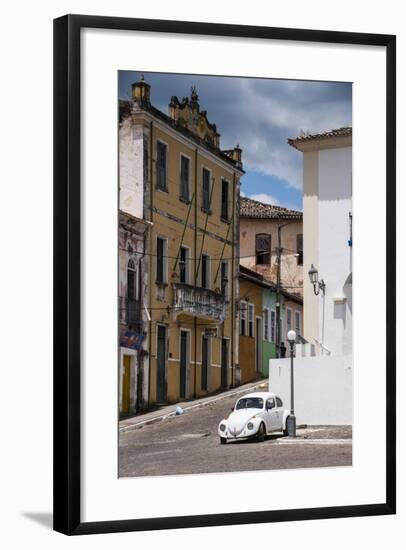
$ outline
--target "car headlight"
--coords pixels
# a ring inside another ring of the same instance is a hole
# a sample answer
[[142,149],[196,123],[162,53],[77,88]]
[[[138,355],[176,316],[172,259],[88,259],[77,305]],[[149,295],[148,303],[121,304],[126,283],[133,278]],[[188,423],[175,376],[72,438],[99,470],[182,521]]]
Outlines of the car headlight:
[[220,424],[220,431],[224,432],[226,428],[225,424]]
[[249,422],[247,425],[247,429],[252,430],[254,426],[252,422]]

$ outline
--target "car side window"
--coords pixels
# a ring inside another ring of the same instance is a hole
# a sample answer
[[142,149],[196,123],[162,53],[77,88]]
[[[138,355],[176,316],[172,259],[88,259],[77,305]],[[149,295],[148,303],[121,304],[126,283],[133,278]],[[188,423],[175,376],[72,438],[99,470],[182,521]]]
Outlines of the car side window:
[[275,407],[275,400],[272,398],[271,398],[267,400],[267,404],[266,407],[267,409],[271,409]]
[[276,397],[276,401],[277,407],[282,407],[283,405],[282,400],[278,397]]

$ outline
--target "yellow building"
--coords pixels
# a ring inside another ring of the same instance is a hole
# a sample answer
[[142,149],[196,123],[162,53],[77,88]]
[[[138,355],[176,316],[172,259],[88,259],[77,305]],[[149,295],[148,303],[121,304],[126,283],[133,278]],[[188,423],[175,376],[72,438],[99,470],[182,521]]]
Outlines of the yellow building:
[[271,284],[263,278],[263,276],[241,265],[240,266],[239,280],[240,300],[240,314],[239,343],[241,383],[243,384],[254,380],[262,376],[263,346],[263,291],[270,288]]
[[209,122],[205,111],[201,111],[196,90],[192,89],[191,98],[171,98],[168,116],[155,108],[150,101],[150,87],[143,79],[132,86],[132,102],[126,103],[120,129],[120,205],[142,191],[143,218],[151,223],[145,238],[145,254],[143,260],[143,305],[147,336],[145,343],[149,360],[148,386],[149,404],[156,402],[174,402],[202,395],[237,384],[239,379],[238,342],[238,210],[240,179],[243,173],[240,147],[226,151],[220,150],[220,138],[215,125]]

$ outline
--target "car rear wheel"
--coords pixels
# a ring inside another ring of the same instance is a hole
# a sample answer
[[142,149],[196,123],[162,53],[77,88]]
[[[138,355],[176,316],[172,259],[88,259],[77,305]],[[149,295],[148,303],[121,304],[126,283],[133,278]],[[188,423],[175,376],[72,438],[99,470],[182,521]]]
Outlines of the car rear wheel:
[[283,430],[283,434],[284,436],[288,436],[288,431],[287,426],[289,417],[287,417],[285,424],[285,428]]
[[227,439],[222,437],[220,437],[220,443],[223,445],[227,443]]
[[258,431],[256,435],[256,441],[259,442],[263,442],[265,437],[264,423],[261,423],[258,429]]

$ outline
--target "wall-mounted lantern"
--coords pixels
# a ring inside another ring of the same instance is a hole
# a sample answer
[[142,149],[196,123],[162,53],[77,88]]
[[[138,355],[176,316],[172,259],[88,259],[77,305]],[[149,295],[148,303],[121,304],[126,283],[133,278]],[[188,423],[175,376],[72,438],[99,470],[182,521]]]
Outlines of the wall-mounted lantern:
[[318,295],[321,288],[324,296],[325,292],[325,289],[326,285],[322,279],[319,281],[318,275],[318,271],[312,263],[310,269],[308,272],[310,280],[310,281],[313,285],[314,295]]

